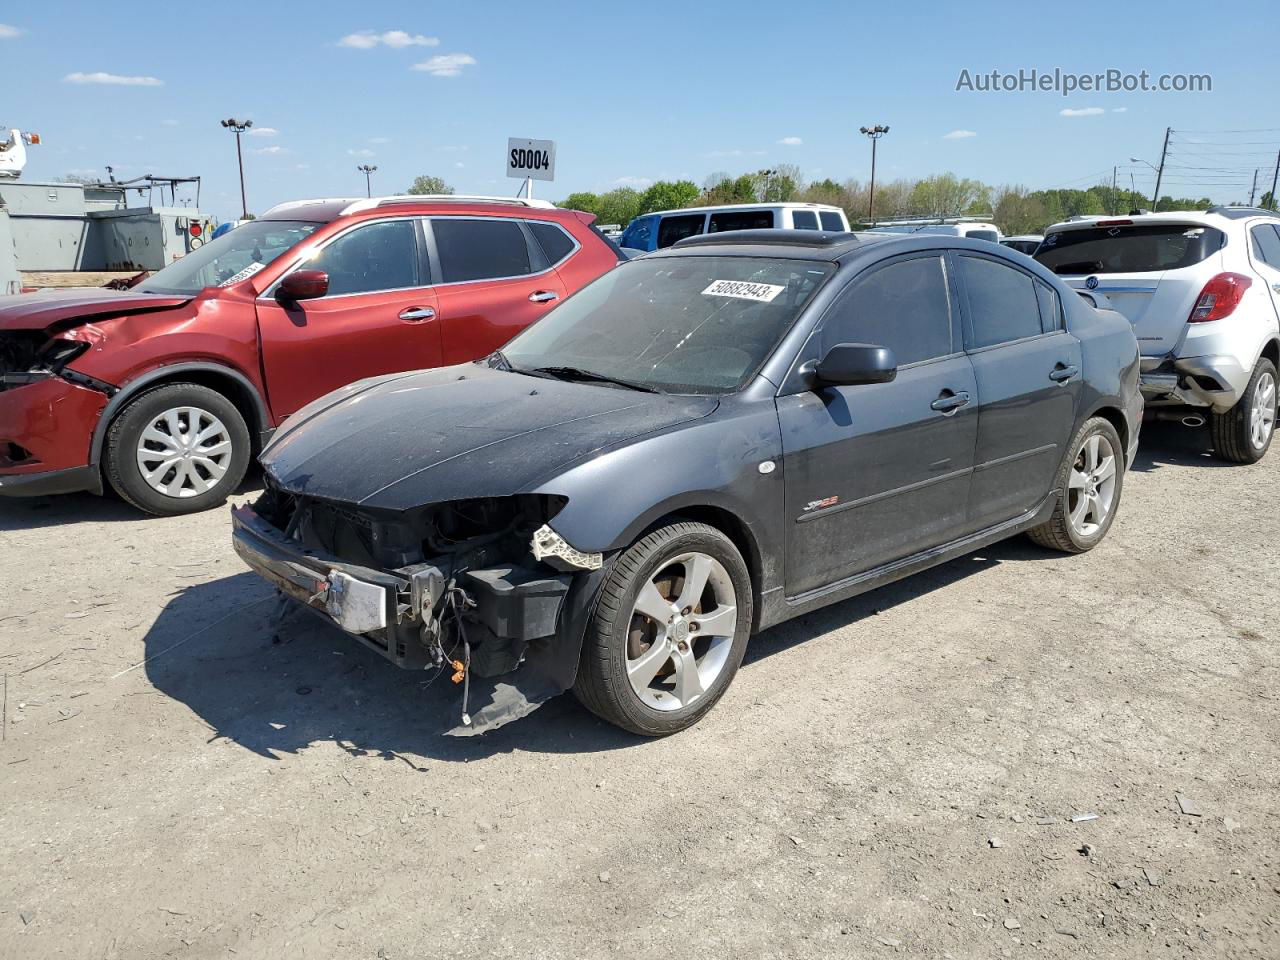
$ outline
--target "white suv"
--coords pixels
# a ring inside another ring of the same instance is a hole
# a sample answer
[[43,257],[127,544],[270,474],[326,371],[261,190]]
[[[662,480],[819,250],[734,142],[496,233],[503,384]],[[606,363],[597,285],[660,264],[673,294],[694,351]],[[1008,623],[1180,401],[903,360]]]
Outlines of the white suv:
[[1280,359],[1280,215],[1272,211],[1238,207],[1215,207],[1206,212],[1172,212],[1116,218],[1082,218],[1050,226],[1034,257],[1078,290],[1100,292],[1133,323],[1141,352],[1141,388],[1149,409],[1176,408],[1168,412],[1193,425],[1208,418],[1217,455],[1234,462],[1253,463],[1261,459],[1271,443],[1277,412],[1277,369]]

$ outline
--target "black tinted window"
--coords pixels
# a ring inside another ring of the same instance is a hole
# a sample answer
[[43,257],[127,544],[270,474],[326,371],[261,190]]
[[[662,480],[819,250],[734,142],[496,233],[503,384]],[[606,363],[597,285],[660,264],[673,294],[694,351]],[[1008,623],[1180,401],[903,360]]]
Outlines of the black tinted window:
[[434,219],[432,223],[444,283],[522,276],[531,272],[529,253],[523,232],[518,224],[512,221],[480,219]]
[[1280,268],[1280,236],[1273,225],[1267,224],[1252,228],[1255,256],[1274,267]]
[[846,228],[839,214],[833,211],[820,211],[821,228],[826,231],[839,232],[844,232]]
[[549,264],[555,265],[568,256],[574,247],[574,241],[558,226],[547,223],[529,222],[528,224],[544,253]]
[[824,328],[823,345],[825,350],[840,342],[867,343],[890,347],[899,366],[950,354],[953,350],[950,304],[942,258],[931,256],[895,262],[857,280],[838,304],[831,319]]
[[774,216],[772,210],[752,210],[715,213],[710,216],[708,233],[753,229],[768,229],[774,227]]
[[1047,235],[1036,251],[1035,258],[1057,274],[1150,272],[1184,268],[1200,262],[1221,248],[1225,235],[1217,229],[1189,224],[1151,224],[1132,226],[1115,226],[1067,230]]
[[659,229],[657,247],[662,248],[670,246],[679,240],[702,232],[705,215],[701,214],[665,217],[661,219]]
[[361,226],[341,236],[323,248],[305,267],[325,271],[329,277],[329,296],[385,291],[420,286],[419,257],[414,220],[403,219]]
[[970,309],[973,331],[973,347],[983,347],[1036,335],[1042,332],[1040,307],[1033,279],[1020,271],[993,261],[976,257],[962,256],[958,258]]
[[792,213],[793,227],[797,229],[819,230],[818,218],[815,212],[802,210],[794,210]]
[[1034,281],[1036,295],[1039,304],[1042,332],[1049,333],[1061,329],[1061,311],[1057,292],[1043,282]]

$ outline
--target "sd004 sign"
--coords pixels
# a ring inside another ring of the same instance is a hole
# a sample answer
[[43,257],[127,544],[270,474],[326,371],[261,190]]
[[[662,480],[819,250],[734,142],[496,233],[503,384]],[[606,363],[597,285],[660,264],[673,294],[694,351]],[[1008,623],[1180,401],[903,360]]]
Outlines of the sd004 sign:
[[554,141],[509,138],[507,154],[507,176],[514,178],[529,178],[545,181],[554,181],[555,145]]

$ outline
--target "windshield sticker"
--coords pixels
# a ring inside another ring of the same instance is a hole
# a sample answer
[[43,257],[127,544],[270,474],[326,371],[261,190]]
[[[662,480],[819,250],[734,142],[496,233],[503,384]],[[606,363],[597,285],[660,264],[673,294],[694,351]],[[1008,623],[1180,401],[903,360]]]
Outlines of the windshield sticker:
[[254,261],[240,271],[219,284],[220,287],[227,287],[247,279],[255,274],[265,267],[265,264]]
[[766,303],[771,302],[784,290],[785,286],[744,281],[716,280],[701,292],[706,296],[717,296],[749,300]]

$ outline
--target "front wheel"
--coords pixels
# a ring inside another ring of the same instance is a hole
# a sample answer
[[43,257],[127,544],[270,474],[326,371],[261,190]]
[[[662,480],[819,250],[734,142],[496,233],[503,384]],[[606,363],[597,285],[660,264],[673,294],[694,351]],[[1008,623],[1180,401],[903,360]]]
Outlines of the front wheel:
[[1094,417],[1084,423],[1073,439],[1057,479],[1056,488],[1062,491],[1050,520],[1028,531],[1028,536],[1036,543],[1047,548],[1069,553],[1081,553],[1093,548],[1104,538],[1112,523],[1120,501],[1124,476],[1124,458],[1123,445],[1114,426],[1104,418]]
[[690,727],[706,714],[724,693],[742,661],[752,621],[753,598],[751,580],[745,563],[731,540],[714,527],[692,522],[677,522],[651,531],[622,553],[602,585],[593,618],[588,628],[574,693],[596,715],[634,733],[649,736],[667,735]]
[[1210,417],[1211,436],[1214,448],[1220,457],[1235,463],[1255,463],[1261,460],[1269,448],[1274,434],[1277,411],[1277,371],[1271,360],[1262,357],[1258,362],[1242,395],[1235,405],[1224,413],[1212,413]]

